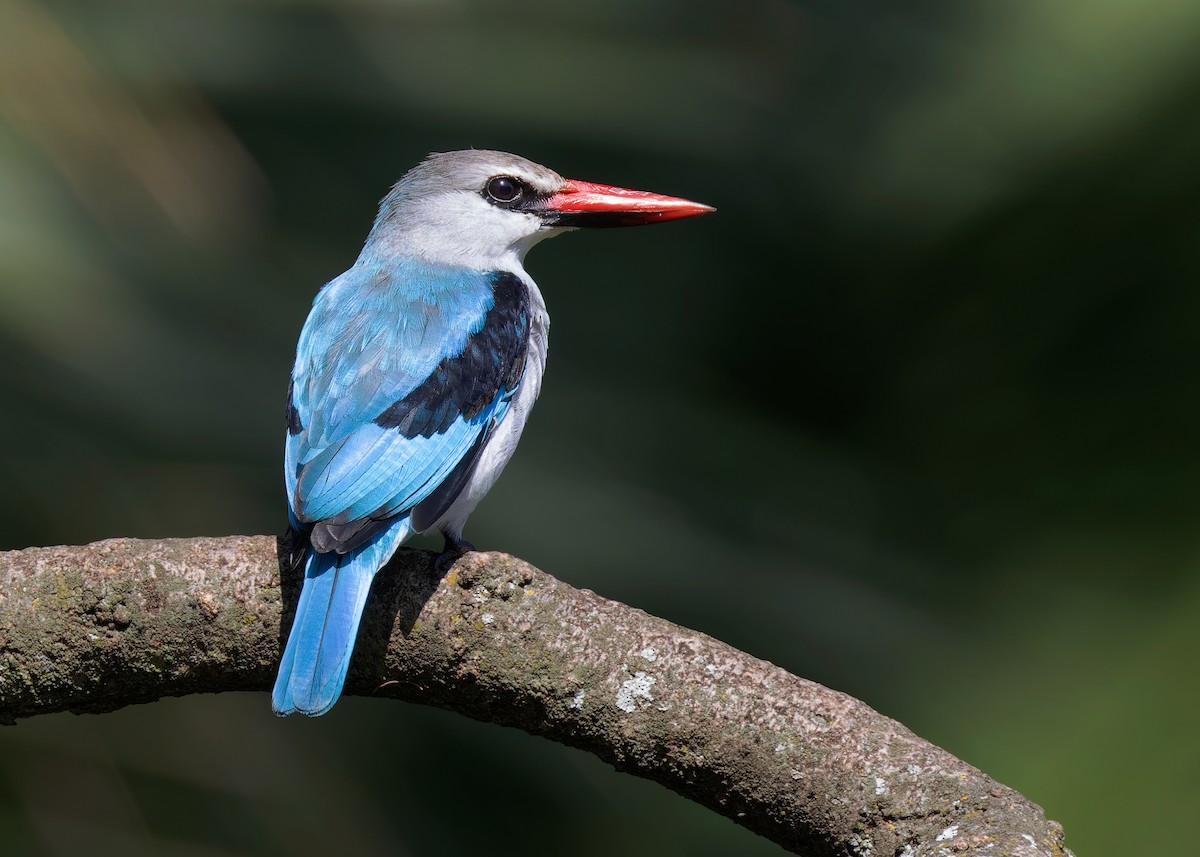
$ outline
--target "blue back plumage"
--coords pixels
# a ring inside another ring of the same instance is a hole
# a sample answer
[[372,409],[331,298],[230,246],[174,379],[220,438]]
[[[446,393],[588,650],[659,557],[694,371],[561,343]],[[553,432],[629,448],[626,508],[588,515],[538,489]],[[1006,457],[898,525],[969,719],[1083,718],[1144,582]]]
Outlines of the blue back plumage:
[[299,341],[294,369],[294,402],[305,430],[294,439],[308,451],[322,450],[376,417],[379,413],[423,382],[445,357],[459,354],[468,337],[480,327],[494,299],[489,274],[462,268],[429,265],[410,259],[379,259],[365,253],[351,269],[325,286],[317,296]]
[[318,295],[299,342],[290,385],[284,470],[292,525],[310,538],[304,585],[272,699],[277,713],[321,714],[334,704],[343,686],[362,610],[374,575],[412,532],[434,525],[460,489],[488,435],[505,416],[524,367],[530,321],[527,287],[516,275],[429,264],[406,258],[380,259],[365,251],[353,268],[329,283]]

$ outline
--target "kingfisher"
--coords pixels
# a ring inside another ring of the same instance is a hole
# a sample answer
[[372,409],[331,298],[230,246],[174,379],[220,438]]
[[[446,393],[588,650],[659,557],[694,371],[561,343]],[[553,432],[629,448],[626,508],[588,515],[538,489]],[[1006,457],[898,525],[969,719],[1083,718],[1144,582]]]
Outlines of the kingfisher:
[[290,528],[306,552],[304,581],[271,700],[276,714],[322,715],[333,706],[343,689],[361,617],[373,579],[402,543],[417,533],[440,533],[446,540],[439,567],[475,548],[462,537],[464,524],[512,456],[540,388],[546,363],[549,317],[541,292],[522,266],[525,253],[540,240],[577,228],[649,224],[710,213],[713,207],[679,198],[568,179],[523,157],[497,151],[469,150],[432,154],[401,178],[386,196],[356,262],[319,291],[299,337],[286,405],[285,473]]

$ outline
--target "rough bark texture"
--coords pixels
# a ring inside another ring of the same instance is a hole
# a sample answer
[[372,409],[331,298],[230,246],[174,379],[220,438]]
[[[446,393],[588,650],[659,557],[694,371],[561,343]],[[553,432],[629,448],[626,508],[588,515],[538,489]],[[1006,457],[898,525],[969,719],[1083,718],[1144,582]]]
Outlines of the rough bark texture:
[[[404,549],[378,579],[363,624],[346,692],[432,704],[584,749],[622,770],[657,781],[799,854],[888,857],[927,855],[1067,855],[1061,827],[1028,800],[859,702],[697,633],[564,583],[509,555],[470,553],[439,579],[429,554]],[[80,547],[37,548],[0,554],[0,722],[54,711],[100,712],[167,696],[220,690],[269,690],[298,592],[300,573],[279,560],[287,546],[268,536],[149,541],[117,539]]]

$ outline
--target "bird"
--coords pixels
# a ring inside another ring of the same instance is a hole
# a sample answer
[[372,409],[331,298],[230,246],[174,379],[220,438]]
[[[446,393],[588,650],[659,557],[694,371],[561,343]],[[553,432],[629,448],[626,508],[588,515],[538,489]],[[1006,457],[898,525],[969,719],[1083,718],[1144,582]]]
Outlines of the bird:
[[305,577],[271,697],[276,714],[324,715],[341,696],[368,592],[377,573],[407,539],[421,532],[444,536],[439,568],[475,547],[462,536],[464,524],[512,456],[541,385],[547,357],[549,317],[542,294],[522,265],[526,252],[541,240],[578,228],[628,226],[668,221],[710,213],[713,207],[680,198],[569,179],[533,161],[505,152],[472,149],[431,154],[409,171],[386,194],[356,262],[320,289],[300,334],[287,392],[284,466],[291,537],[304,551]]

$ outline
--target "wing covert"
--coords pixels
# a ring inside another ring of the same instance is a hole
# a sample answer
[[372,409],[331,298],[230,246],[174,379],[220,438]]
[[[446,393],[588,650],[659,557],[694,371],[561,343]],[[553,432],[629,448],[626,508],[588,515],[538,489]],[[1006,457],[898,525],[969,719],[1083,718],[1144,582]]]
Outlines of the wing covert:
[[[486,274],[459,269],[413,270],[411,264],[382,278],[357,267],[328,285],[318,297],[301,338],[288,401],[285,467],[292,520],[312,527],[314,548],[352,550],[390,519],[407,513],[446,483],[433,505],[445,510],[462,487],[489,432],[503,418],[524,371],[530,328],[529,296],[523,281],[508,272]],[[339,312],[349,302],[354,310]]]

